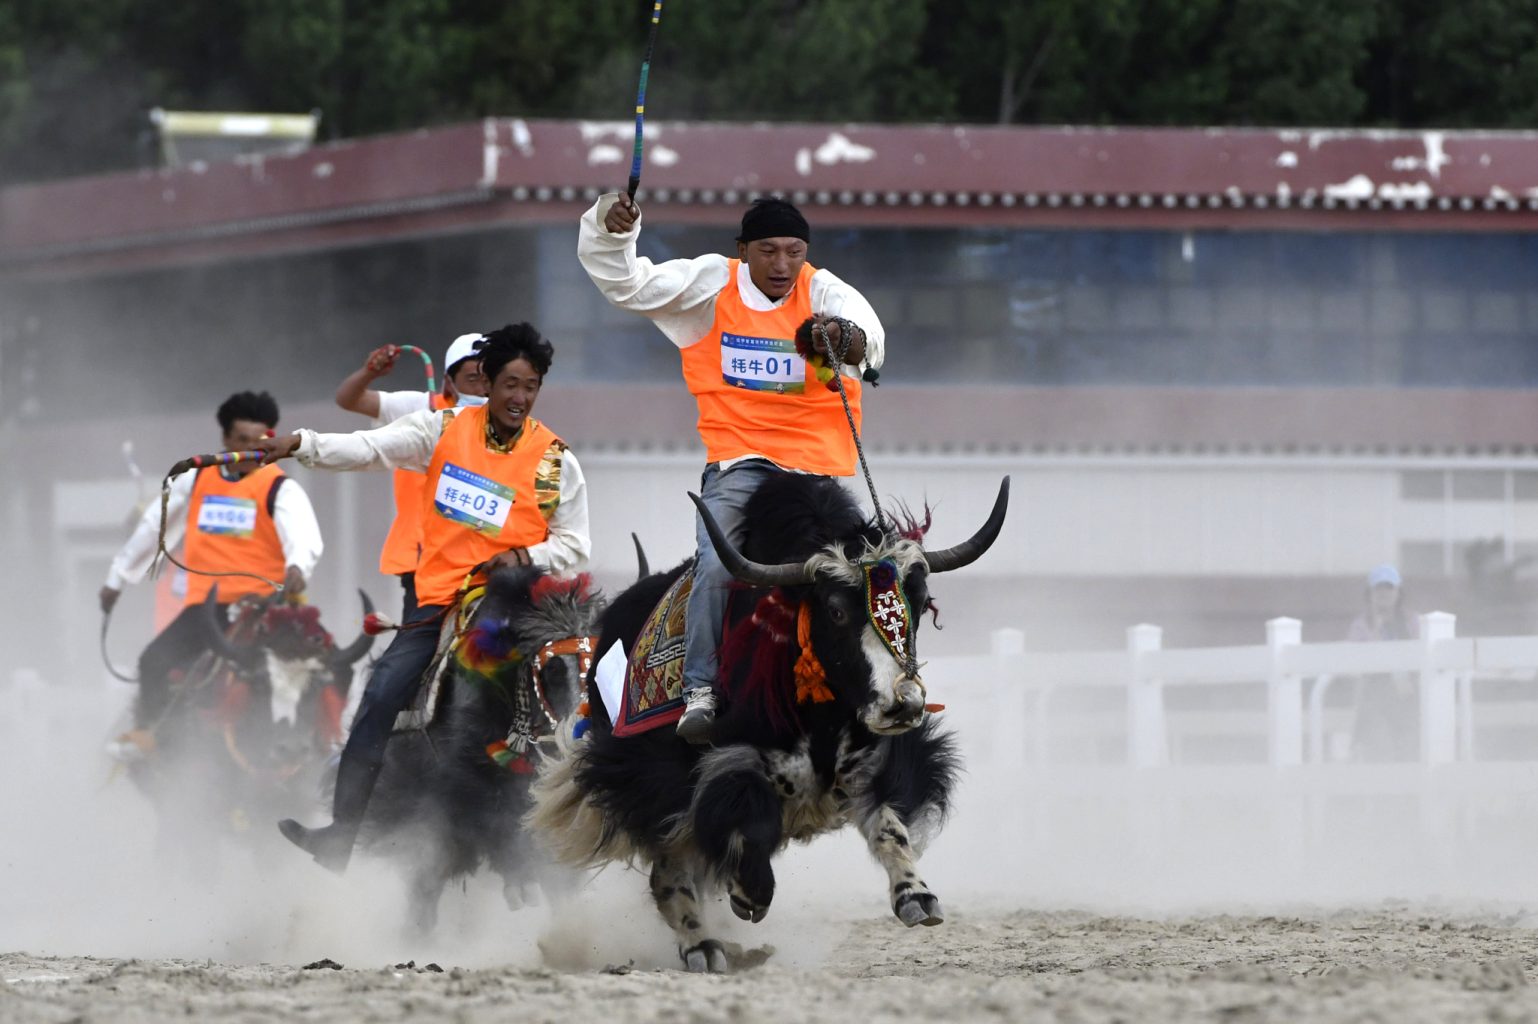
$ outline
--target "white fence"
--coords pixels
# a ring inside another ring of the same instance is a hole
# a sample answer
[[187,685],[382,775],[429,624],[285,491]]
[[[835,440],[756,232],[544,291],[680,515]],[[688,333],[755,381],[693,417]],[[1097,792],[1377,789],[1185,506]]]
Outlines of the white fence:
[[[1019,631],[996,633],[990,655],[935,659],[924,669],[931,699],[949,705],[943,717],[960,738],[967,772],[958,790],[956,814],[933,850],[935,874],[952,890],[1008,884],[1045,904],[1219,904],[1226,900],[1363,900],[1420,896],[1538,901],[1538,877],[1531,870],[1538,826],[1538,637],[1457,638],[1453,616],[1435,613],[1422,618],[1422,639],[1390,643],[1302,643],[1300,623],[1283,618],[1267,624],[1265,644],[1197,650],[1165,649],[1158,626],[1134,626],[1122,651],[1030,653]],[[109,774],[99,746],[122,724],[131,687],[100,681],[71,687],[22,672],[0,679],[0,768],[69,802],[98,791]],[[1345,679],[1394,676],[1413,680],[1420,692],[1419,760],[1393,764],[1348,763],[1330,737],[1350,733],[1352,709],[1337,700]],[[1534,739],[1530,748],[1508,742],[1505,763],[1490,758],[1491,728],[1517,723]],[[1478,689],[1490,679],[1519,680],[1499,696]],[[133,800],[131,787],[119,783],[104,799]]]
[[[1123,756],[1090,758],[1149,769],[1172,764],[1183,740],[1194,733],[1244,735],[1263,729],[1266,763],[1275,769],[1341,760],[1344,744],[1329,742],[1347,733],[1351,709],[1326,706],[1331,685],[1344,678],[1361,679],[1364,685],[1388,685],[1396,678],[1413,677],[1419,693],[1419,762],[1431,766],[1476,760],[1476,681],[1498,679],[1535,682],[1533,697],[1538,701],[1538,636],[1458,638],[1455,615],[1436,611],[1420,616],[1420,639],[1386,642],[1302,643],[1302,622],[1281,617],[1265,623],[1265,644],[1215,648],[1165,649],[1160,626],[1144,624],[1129,627],[1125,651],[1029,653],[1018,630],[1000,630],[993,635],[993,653],[986,657],[941,659],[927,675],[972,693],[975,680],[990,679],[989,716],[1011,738],[999,737],[1000,755],[1014,748],[1018,765],[1053,763],[1054,742],[1074,735],[1124,739]],[[1231,700],[1218,710],[1204,710],[1199,699],[1172,713],[1169,700],[1172,690],[1185,687],[1264,689],[1264,707],[1234,708]],[[1121,696],[1086,714],[1060,710],[1064,698],[1096,691]],[[1527,759],[1538,761],[1538,744]]]
[[[1422,615],[1420,639],[1377,643],[1303,643],[1300,621],[1283,618],[1266,623],[1264,644],[1202,649],[1165,649],[1159,626],[1133,625],[1122,650],[1061,653],[1030,652],[1018,630],[997,631],[988,655],[934,659],[924,671],[930,699],[948,705],[943,717],[958,737],[968,772],[946,840],[960,859],[1026,885],[1046,899],[1129,900],[1153,904],[1234,899],[1357,900],[1437,894],[1439,898],[1538,900],[1538,878],[1528,869],[1538,842],[1538,637],[1458,638],[1454,615]],[[1419,713],[1402,761],[1366,762],[1349,749],[1356,711],[1343,687],[1347,679],[1363,687],[1396,685]]]

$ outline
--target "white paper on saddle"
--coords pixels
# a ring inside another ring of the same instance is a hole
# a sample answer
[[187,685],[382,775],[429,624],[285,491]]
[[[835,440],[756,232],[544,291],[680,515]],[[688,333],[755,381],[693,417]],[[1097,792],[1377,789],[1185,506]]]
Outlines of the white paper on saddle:
[[611,723],[617,721],[622,702],[626,673],[627,659],[621,642],[615,642],[598,662],[594,678]]

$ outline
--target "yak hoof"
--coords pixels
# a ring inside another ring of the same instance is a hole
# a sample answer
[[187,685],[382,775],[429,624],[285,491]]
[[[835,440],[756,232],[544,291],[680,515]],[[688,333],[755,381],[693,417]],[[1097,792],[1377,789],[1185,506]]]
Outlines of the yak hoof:
[[734,891],[729,895],[729,902],[732,910],[739,919],[753,923],[761,922],[767,916],[768,906],[755,904],[747,898]]
[[899,898],[894,909],[898,917],[906,926],[911,927],[918,925],[933,926],[941,924],[945,918],[939,899],[931,893],[923,892],[909,892]]
[[725,973],[729,970],[725,946],[718,940],[705,940],[682,951],[681,955],[687,970],[692,973]]

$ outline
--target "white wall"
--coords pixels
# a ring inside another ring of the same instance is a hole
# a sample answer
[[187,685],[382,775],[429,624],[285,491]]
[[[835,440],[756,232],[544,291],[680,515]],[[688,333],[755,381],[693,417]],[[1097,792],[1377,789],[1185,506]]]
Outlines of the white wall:
[[[1538,460],[1286,457],[907,456],[878,453],[871,460],[877,491],[884,505],[895,497],[917,511],[927,502],[935,512],[931,543],[941,547],[968,536],[986,517],[1001,477],[1012,476],[1010,511],[1000,542],[973,571],[990,575],[1125,576],[1260,576],[1357,575],[1378,562],[1398,561],[1405,541],[1445,545],[1451,552],[1467,541],[1501,537],[1511,546],[1538,544],[1538,502],[1517,500],[1510,485],[1503,500],[1412,500],[1401,497],[1400,475],[1404,470],[1454,472],[1476,466],[1512,476],[1538,472]],[[639,532],[655,565],[681,558],[693,544],[686,490],[697,489],[701,465],[696,455],[590,451],[582,456],[592,489],[595,554],[600,571],[622,570],[630,564],[629,531]],[[865,482],[857,475],[849,485],[868,504]]]

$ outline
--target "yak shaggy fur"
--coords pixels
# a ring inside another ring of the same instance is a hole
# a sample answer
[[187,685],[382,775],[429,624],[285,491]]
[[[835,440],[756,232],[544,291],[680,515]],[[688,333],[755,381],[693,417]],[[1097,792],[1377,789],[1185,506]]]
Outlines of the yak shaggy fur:
[[[546,641],[593,634],[603,602],[588,591],[587,581],[557,581],[536,567],[494,571],[470,629],[503,658],[503,666],[490,677],[473,673],[457,662],[447,674],[435,717],[424,730],[394,735],[359,838],[363,848],[373,854],[398,859],[407,874],[412,923],[422,933],[435,925],[439,897],[449,881],[488,866],[502,877],[505,901],[515,909],[534,897],[532,885],[565,890],[571,881],[544,859],[523,828],[522,819],[529,807],[530,775],[513,772],[493,761],[486,746],[506,737],[514,722],[515,688],[523,688],[537,727],[547,728],[533,699],[530,669]],[[543,689],[558,719],[573,713],[579,700],[580,681],[573,657],[552,658],[543,674]]]
[[[592,729],[577,741],[566,728],[542,749],[529,820],[543,843],[563,862],[588,867],[618,860],[649,868],[654,900],[675,933],[685,965],[696,972],[725,970],[724,946],[710,935],[700,912],[708,890],[727,889],[733,913],[748,921],[763,919],[776,886],[770,859],[792,840],[803,841],[853,823],[886,873],[893,911],[906,925],[941,923],[941,904],[919,877],[915,860],[945,819],[960,762],[953,742],[928,716],[906,731],[877,734],[866,728],[860,712],[890,687],[875,685],[877,664],[887,681],[895,670],[864,615],[861,561],[885,557],[897,565],[910,606],[920,610],[929,604],[922,549],[912,540],[884,532],[865,518],[848,492],[832,480],[786,473],[770,478],[748,502],[743,555],[767,564],[798,562],[816,567],[813,583],[770,590],[742,586],[733,594],[713,747],[695,748],[666,727],[623,739],[614,737],[602,702],[592,701]],[[798,654],[795,632],[763,627],[750,619],[765,602],[812,607],[811,645],[827,671],[832,701],[796,703],[790,669]],[[630,650],[648,613],[685,565],[636,583],[615,599],[602,619],[598,657],[617,641]]]

